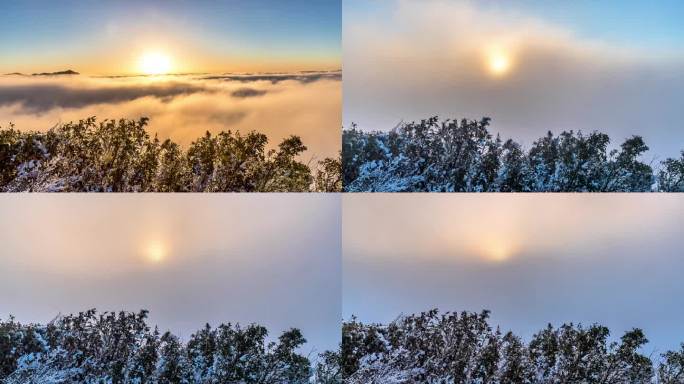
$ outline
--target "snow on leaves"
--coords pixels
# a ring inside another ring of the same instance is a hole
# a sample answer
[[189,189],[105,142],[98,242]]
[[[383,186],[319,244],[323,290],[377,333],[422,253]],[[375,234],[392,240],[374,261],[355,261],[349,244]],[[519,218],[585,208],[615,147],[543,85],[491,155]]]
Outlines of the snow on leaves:
[[494,137],[488,130],[490,119],[474,120],[442,120],[435,117],[418,122],[403,124],[388,132],[365,132],[354,126],[343,131],[343,179],[345,191],[352,192],[601,192],[684,191],[684,151],[680,159],[668,159],[662,162],[657,172],[640,158],[649,149],[640,136],[634,136],[624,141],[619,149],[609,150],[610,137],[602,133],[564,132],[557,136],[550,133],[534,142],[528,151],[513,140],[502,141],[498,135]]
[[77,122],[61,125],[44,132],[21,132],[12,127],[0,130],[0,191],[87,192],[305,192],[309,191],[332,192],[341,191],[341,173],[339,159],[323,159],[314,170],[297,157],[307,149],[298,136],[292,136],[282,141],[277,149],[267,150],[268,139],[265,135],[252,131],[245,135],[228,131],[213,135],[208,132],[185,149],[170,140],[160,141],[157,137],[151,138],[145,128],[149,119],[96,122],[94,117]]
[[298,329],[291,329],[282,333],[275,341],[268,341],[266,328],[253,324],[246,326],[223,324],[214,329],[208,325],[192,335],[185,344],[169,331],[163,334],[146,324],[147,313],[110,312],[98,313],[94,309],[75,315],[63,316],[46,325],[23,325],[12,320],[0,321],[0,382],[9,384],[30,383],[55,384],[60,383],[191,383],[288,384],[340,384],[341,380],[335,351],[322,354],[313,368],[309,359],[297,351],[307,342]]
[[629,330],[617,341],[610,341],[608,328],[595,324],[587,327],[570,323],[556,328],[551,325],[535,334],[528,343],[510,332],[505,333],[489,324],[489,314],[486,310],[481,313],[439,313],[436,309],[423,313],[402,317],[388,324],[363,324],[354,318],[343,324],[343,339],[341,349],[341,365],[346,384],[393,383],[469,384],[473,383],[508,384],[597,383],[623,384],[684,383],[684,343],[681,350],[665,352],[656,363],[641,353],[641,349],[648,341],[640,329]]

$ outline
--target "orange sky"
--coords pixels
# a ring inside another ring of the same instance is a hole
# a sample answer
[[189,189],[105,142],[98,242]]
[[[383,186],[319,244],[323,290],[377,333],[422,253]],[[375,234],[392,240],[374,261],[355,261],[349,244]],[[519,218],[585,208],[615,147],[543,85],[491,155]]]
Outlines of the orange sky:
[[169,57],[171,64],[170,71],[175,73],[328,70],[339,69],[341,65],[341,3],[337,1],[312,2],[308,1],[238,0],[227,2],[175,2],[149,1],[144,4],[129,2],[72,2],[68,0],[58,3],[37,0],[32,2],[3,4],[0,27],[0,73],[24,73],[47,72],[71,69],[84,74],[105,75],[139,74],[139,58],[151,52],[159,52]]

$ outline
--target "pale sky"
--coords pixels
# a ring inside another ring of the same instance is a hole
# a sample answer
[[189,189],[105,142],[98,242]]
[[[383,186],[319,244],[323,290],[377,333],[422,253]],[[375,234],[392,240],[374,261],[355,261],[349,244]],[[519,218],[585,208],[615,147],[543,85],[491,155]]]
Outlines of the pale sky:
[[684,7],[680,1],[576,1],[559,4],[533,0],[497,2],[493,1],[391,0],[374,2],[351,0],[343,2],[344,127],[356,122],[360,129],[388,131],[402,121],[408,122],[431,117],[481,119],[484,115],[492,118],[491,132],[502,134],[503,139],[512,138],[528,147],[549,130],[557,134],[565,130],[600,131],[609,134],[614,148],[632,135],[642,135],[650,147],[646,160],[677,156],[684,147],[684,109],[681,102],[684,98]]
[[300,328],[308,341],[303,350],[307,352],[336,348],[340,338],[341,303],[340,248],[340,200],[338,195],[253,194],[211,195],[177,194],[121,195],[117,194],[89,195],[79,194],[17,195],[0,198],[0,231],[3,235],[0,257],[0,306],[2,319],[13,313],[19,321],[46,323],[60,313],[67,314],[94,308],[105,310],[150,310],[150,323],[163,331],[168,329],[186,339],[206,323],[216,326],[223,322],[257,323],[266,326],[274,338],[290,327]]
[[684,269],[682,228],[684,224],[684,196],[659,194],[382,194],[345,194],[343,198],[343,315],[346,320],[355,315],[364,322],[390,322],[399,316],[436,308],[445,311],[492,311],[492,324],[501,326],[503,331],[511,330],[527,339],[550,323],[558,326],[565,322],[599,323],[609,327],[616,338],[633,327],[643,328],[650,341],[646,352],[677,349],[684,340],[684,311],[681,305],[684,287],[680,272]]

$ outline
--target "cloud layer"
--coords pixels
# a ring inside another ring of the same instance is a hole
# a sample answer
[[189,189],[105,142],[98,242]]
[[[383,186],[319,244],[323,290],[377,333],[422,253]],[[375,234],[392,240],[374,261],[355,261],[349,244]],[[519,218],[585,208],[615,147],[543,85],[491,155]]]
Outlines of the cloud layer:
[[34,83],[28,82],[23,84],[3,86],[0,93],[0,106],[19,104],[22,112],[29,114],[33,113],[37,114],[44,113],[55,108],[81,108],[98,104],[109,104],[127,102],[146,97],[151,97],[170,102],[175,96],[188,95],[208,91],[205,87],[187,83],[173,82],[158,84],[128,85],[117,85],[101,87],[77,87],[65,85],[58,82],[42,83]]
[[339,71],[327,71],[325,72],[309,71],[308,72],[277,74],[252,74],[230,75],[208,76],[204,79],[213,79],[231,81],[247,82],[262,81],[268,81],[274,84],[284,81],[292,80],[304,83],[310,83],[325,79],[334,80],[342,80],[342,73]]
[[0,125],[5,126],[12,121],[19,130],[45,130],[59,123],[74,121],[90,116],[115,119],[150,117],[149,131],[163,139],[170,138],[185,146],[208,130],[214,133],[225,130],[258,131],[267,134],[273,147],[284,138],[294,134],[301,136],[309,151],[303,156],[319,158],[336,155],[340,147],[341,101],[340,73],[309,73],[282,74],[277,81],[255,75],[245,78],[238,76],[213,76],[179,75],[160,78],[144,77],[93,78],[82,76],[40,78],[21,76],[0,76]]
[[[557,132],[564,130],[605,131],[618,143],[634,134],[643,135],[659,157],[677,155],[684,142],[684,130],[680,129],[684,113],[678,101],[684,99],[684,58],[681,53],[656,51],[617,46],[601,41],[577,37],[573,32],[517,12],[498,10],[484,10],[469,2],[426,1],[421,2],[391,1],[390,11],[372,19],[357,18],[343,25],[345,126],[356,121],[362,129],[391,129],[401,120],[414,120],[436,115],[443,117],[468,118],[492,117],[494,130],[527,143],[551,130]],[[504,76],[493,76],[488,69],[488,59],[493,51],[503,52],[510,59],[510,69]],[[355,2],[343,3],[348,11]]]

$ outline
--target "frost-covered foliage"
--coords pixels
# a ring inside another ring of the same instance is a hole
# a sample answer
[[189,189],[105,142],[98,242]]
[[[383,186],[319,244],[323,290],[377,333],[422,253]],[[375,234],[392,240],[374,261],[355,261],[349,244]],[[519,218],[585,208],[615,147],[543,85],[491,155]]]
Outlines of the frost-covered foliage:
[[99,314],[93,309],[82,313],[57,318],[47,325],[23,325],[11,319],[0,323],[0,382],[7,384],[32,383],[175,383],[295,384],[302,383],[339,384],[341,380],[334,381],[333,371],[339,367],[334,351],[323,353],[313,369],[308,358],[296,352],[306,341],[299,330],[291,329],[282,333],[275,342],[267,342],[267,329],[258,325],[240,326],[225,323],[216,328],[206,327],[197,332],[185,343],[169,332],[162,334],[146,325],[147,312],[132,313],[122,312],[118,313],[106,312]]
[[314,374],[314,382],[317,384],[342,384],[342,372],[340,364],[340,356],[339,351],[326,351],[318,356],[318,361],[316,362]]
[[12,127],[0,130],[0,191],[13,191],[157,192],[296,192],[315,191],[328,192],[341,190],[341,168],[337,159],[325,159],[313,170],[297,158],[307,149],[298,136],[291,136],[280,143],[277,150],[266,150],[268,140],[265,135],[253,131],[245,135],[228,131],[213,135],[208,132],[185,149],[170,140],[160,141],[155,135],[152,139],[145,128],[149,119],[96,122],[94,117],[77,122],[60,125],[45,132],[21,132]]
[[684,159],[668,159],[662,162],[657,178],[650,164],[642,162],[641,158],[648,148],[641,137],[635,136],[624,141],[619,149],[609,150],[609,137],[602,133],[564,132],[557,136],[550,133],[535,141],[527,151],[513,140],[502,141],[499,136],[493,136],[488,130],[490,119],[475,120],[442,120],[435,117],[418,122],[403,124],[388,132],[365,132],[354,126],[343,131],[343,180],[345,192],[452,192],[523,192],[528,191],[551,192],[574,191],[590,192],[603,191],[629,192],[636,191],[684,191]]
[[682,151],[680,159],[669,158],[662,162],[662,168],[659,172],[658,177],[658,184],[661,190],[667,192],[684,192],[684,151]]
[[598,325],[585,326],[572,324],[566,324],[556,328],[551,325],[535,334],[528,343],[510,332],[504,333],[488,324],[489,313],[439,313],[436,309],[419,314],[402,317],[389,324],[364,324],[353,318],[343,324],[343,339],[341,349],[341,363],[345,382],[350,384],[393,383],[469,384],[474,383],[506,384],[599,383],[609,384],[668,383],[684,383],[684,343],[681,350],[664,353],[655,363],[640,351],[648,341],[640,329],[629,330],[617,341],[610,341],[608,328]]

